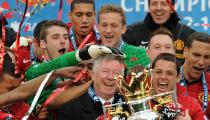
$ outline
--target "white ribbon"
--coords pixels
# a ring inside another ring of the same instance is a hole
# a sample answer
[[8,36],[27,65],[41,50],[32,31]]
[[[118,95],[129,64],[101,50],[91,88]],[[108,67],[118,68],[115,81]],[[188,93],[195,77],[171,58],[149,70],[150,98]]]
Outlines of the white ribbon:
[[23,120],[27,120],[29,116],[32,112],[39,98],[41,93],[45,86],[45,85],[49,79],[51,75],[55,70],[52,70],[52,71],[48,73],[43,81],[39,87],[37,92],[36,93],[36,94],[29,109],[22,119]]

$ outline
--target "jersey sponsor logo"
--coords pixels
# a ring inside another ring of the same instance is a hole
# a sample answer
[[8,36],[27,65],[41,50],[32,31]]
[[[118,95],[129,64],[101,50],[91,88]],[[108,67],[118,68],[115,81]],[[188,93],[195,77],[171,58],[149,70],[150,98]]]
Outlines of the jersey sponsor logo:
[[143,45],[145,45],[149,42],[147,41],[141,41],[142,46]]
[[32,60],[29,60],[23,59],[23,63],[25,64],[31,61]]
[[182,40],[178,39],[174,42],[174,45],[175,49],[179,50],[183,50],[184,48],[184,42]]

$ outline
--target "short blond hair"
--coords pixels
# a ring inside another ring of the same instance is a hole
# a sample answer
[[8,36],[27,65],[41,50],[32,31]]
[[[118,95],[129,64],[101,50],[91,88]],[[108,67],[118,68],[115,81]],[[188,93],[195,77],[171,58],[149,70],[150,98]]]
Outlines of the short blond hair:
[[104,13],[116,13],[120,14],[120,15],[122,19],[122,25],[126,25],[126,17],[123,9],[119,6],[117,6],[112,4],[108,4],[103,6],[102,6],[99,11],[98,14],[98,24],[100,21],[99,16]]

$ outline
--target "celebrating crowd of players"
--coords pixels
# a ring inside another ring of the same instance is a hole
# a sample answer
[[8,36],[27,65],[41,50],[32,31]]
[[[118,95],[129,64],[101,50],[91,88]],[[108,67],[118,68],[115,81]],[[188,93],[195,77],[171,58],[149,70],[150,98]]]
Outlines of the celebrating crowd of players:
[[[42,91],[33,111],[28,118],[37,120],[48,119],[75,120],[88,120],[103,119],[103,111],[102,106],[107,103],[114,104],[126,100],[120,93],[115,77],[122,75],[124,78],[132,72],[137,73],[149,68],[152,69],[150,82],[152,83],[153,94],[158,94],[171,91],[176,88],[177,101],[179,112],[174,119],[179,120],[204,120],[210,118],[210,104],[209,100],[210,74],[208,70],[210,66],[210,35],[207,33],[196,31],[185,25],[180,23],[180,19],[178,14],[174,8],[175,0],[148,0],[149,4],[149,11],[146,15],[144,20],[128,26],[126,24],[126,19],[123,9],[118,6],[110,4],[102,6],[96,16],[95,7],[95,2],[92,0],[74,0],[71,4],[71,9],[68,15],[71,22],[67,24],[57,20],[45,20],[38,23],[34,31],[34,37],[21,37],[20,46],[17,47],[15,40],[16,33],[9,28],[5,27],[6,37],[3,58],[0,76],[0,119],[3,120],[10,116],[13,119],[21,119],[25,115],[33,101],[35,95],[40,85],[49,72],[53,71],[46,85]],[[125,104],[123,111],[131,112]],[[3,29],[1,29],[1,44],[3,41]],[[1,17],[1,23],[6,23],[5,19]],[[151,104],[157,104],[158,100],[153,100]],[[18,73],[15,71],[17,64],[19,69]],[[1,28],[4,28],[4,24],[1,24]],[[19,52],[13,52],[16,48]]]

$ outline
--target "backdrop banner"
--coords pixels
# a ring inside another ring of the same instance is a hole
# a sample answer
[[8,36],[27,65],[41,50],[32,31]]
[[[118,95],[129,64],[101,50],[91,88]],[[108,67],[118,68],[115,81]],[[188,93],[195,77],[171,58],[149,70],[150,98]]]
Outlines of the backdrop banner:
[[[181,18],[181,22],[188,25],[189,26],[198,31],[203,32],[208,32],[210,35],[210,0],[176,0],[176,3],[175,8],[177,12]],[[60,0],[29,0],[29,8],[27,12],[26,17],[21,30],[21,35],[28,36],[33,35],[33,32],[34,28],[39,21],[46,19],[57,19],[59,8]],[[127,19],[127,23],[128,25],[138,21],[142,21],[144,18],[148,10],[148,0],[95,0],[96,6],[96,13],[102,5],[108,4],[112,4],[119,5],[125,10]],[[24,9],[25,5],[25,0],[1,0],[0,3],[0,10],[6,17],[9,24],[6,26],[9,26],[13,28],[17,31],[18,29]],[[62,13],[62,20],[65,22],[69,22],[68,15],[68,13],[70,9],[70,5],[72,0],[63,0]]]

